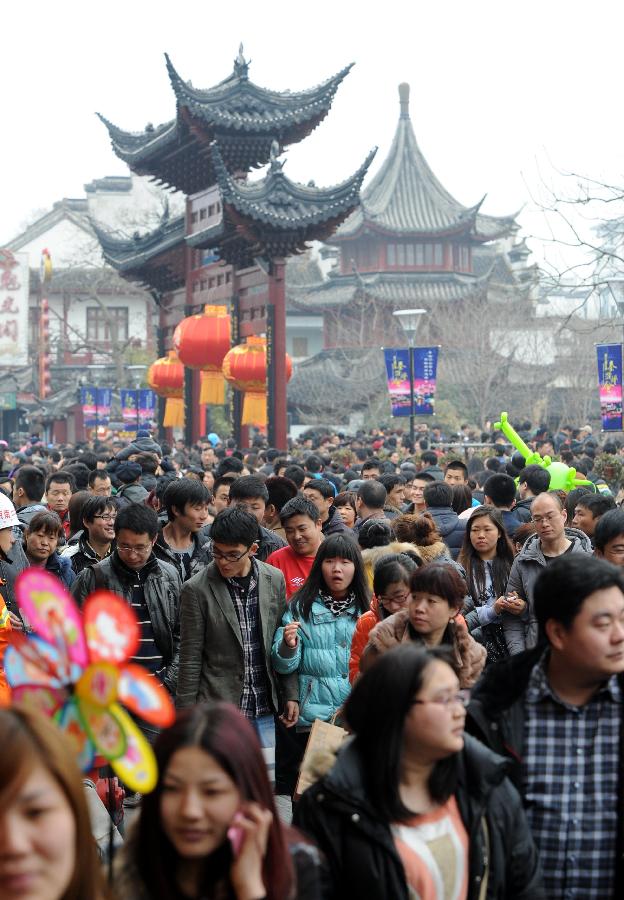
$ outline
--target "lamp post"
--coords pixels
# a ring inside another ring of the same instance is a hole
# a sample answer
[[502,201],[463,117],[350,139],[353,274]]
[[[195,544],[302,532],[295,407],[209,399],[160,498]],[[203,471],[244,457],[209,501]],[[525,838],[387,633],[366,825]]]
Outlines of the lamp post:
[[409,349],[409,369],[410,391],[410,439],[412,450],[414,452],[415,436],[414,395],[414,341],[423,316],[426,314],[427,310],[423,309],[405,309],[393,311],[393,314],[400,323],[408,339]]

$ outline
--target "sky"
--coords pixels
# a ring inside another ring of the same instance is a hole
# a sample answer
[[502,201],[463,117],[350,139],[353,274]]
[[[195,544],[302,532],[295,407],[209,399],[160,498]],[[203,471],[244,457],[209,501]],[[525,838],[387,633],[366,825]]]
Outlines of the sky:
[[39,0],[3,4],[0,73],[2,91],[2,187],[0,209],[0,245],[18,234],[35,212],[64,197],[84,197],[84,183],[106,175],[127,174],[126,166],[113,155],[105,128],[94,115],[97,110],[123,129],[139,131],[172,118],[176,110],[162,54],[168,52],[181,77],[204,89],[230,75],[240,41],[251,64],[249,77],[258,84],[276,90],[311,88],[351,62],[357,63],[338,91],[330,114],[308,139],[287,151],[286,173],[295,180],[325,185],[341,181],[357,169],[372,146],[380,146],[371,173],[379,166],[391,143],[399,112],[397,86],[402,80],[411,83],[411,118],[420,147],[440,181],[467,207],[487,196],[482,211],[497,215],[516,213],[538,261],[554,252],[548,240],[554,222],[539,210],[549,192],[574,193],[577,174],[624,185],[621,51],[624,5],[608,0],[527,0],[523,3],[483,0],[361,0],[317,0],[313,3],[199,2],[192,0],[110,0],[90,3],[61,0],[52,6]]

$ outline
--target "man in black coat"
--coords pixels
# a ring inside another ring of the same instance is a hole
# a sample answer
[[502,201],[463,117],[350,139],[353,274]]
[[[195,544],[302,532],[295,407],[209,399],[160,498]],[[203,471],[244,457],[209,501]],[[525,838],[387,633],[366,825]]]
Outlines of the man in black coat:
[[488,668],[471,696],[466,728],[510,762],[510,776],[522,795],[533,836],[540,853],[549,900],[575,896],[587,900],[624,896],[624,844],[621,823],[624,819],[624,573],[613,565],[585,554],[565,555],[553,559],[536,580],[534,598],[540,637],[538,646]]

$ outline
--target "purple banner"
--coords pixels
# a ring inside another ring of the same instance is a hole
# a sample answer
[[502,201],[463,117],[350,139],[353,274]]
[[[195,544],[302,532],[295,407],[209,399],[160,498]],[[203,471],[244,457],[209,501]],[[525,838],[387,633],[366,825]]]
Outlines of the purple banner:
[[602,431],[623,431],[622,386],[622,344],[597,344],[597,352],[599,395],[601,411]]
[[139,427],[145,426],[150,427],[155,417],[156,397],[155,393],[150,389],[142,389],[138,391],[139,396],[138,400],[139,412]]
[[83,414],[83,419],[85,427],[105,426],[109,424],[112,399],[112,392],[110,388],[83,387],[81,390],[81,403]]
[[130,389],[120,389],[120,396],[122,415],[122,421],[131,428],[137,429],[138,425],[138,391]]
[[437,347],[413,348],[414,386],[414,409],[411,411],[409,349],[384,349],[387,378],[393,416],[426,415],[432,415],[434,411],[438,351]]

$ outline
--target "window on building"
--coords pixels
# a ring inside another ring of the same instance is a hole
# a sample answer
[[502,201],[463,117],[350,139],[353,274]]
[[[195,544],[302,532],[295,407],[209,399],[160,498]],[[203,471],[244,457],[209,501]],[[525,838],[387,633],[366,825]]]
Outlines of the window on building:
[[415,251],[416,251],[415,256],[417,266],[424,266],[424,244],[416,244]]
[[387,243],[387,263],[390,267],[396,265],[396,245],[393,243]]
[[412,266],[415,264],[415,260],[414,245],[410,243],[406,245],[406,263],[408,266]]
[[207,215],[207,208],[205,207],[200,209],[199,214],[199,219],[202,220],[206,219]]
[[308,356],[308,337],[292,337],[292,356],[295,358],[302,358]]
[[429,243],[424,245],[424,264],[428,266],[433,265],[433,245]]
[[111,331],[111,324],[116,323],[116,340],[122,342],[128,340],[128,307],[107,307],[105,311],[102,307],[91,307],[86,309],[87,340],[93,342],[110,342],[113,338]]
[[405,244],[397,244],[397,266],[405,266]]
[[443,245],[440,243],[436,243],[434,246],[434,265],[439,266],[443,266]]

